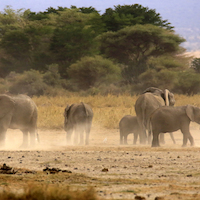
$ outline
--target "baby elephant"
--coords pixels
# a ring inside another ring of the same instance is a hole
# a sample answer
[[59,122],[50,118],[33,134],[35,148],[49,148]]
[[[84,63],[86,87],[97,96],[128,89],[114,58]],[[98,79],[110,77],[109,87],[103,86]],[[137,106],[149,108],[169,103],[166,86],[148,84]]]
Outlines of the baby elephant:
[[194,145],[194,140],[189,130],[189,126],[191,121],[195,122],[199,124],[200,124],[200,108],[191,105],[187,105],[185,106],[175,107],[165,106],[158,108],[152,115],[150,119],[151,126],[153,135],[152,147],[156,147],[159,146],[159,142],[158,137],[160,133],[172,132],[176,131],[180,129],[183,135],[183,145],[181,146],[186,146],[188,138],[192,146]]
[[137,121],[137,117],[135,116],[127,115],[125,116],[121,119],[119,123],[120,135],[120,144],[127,144],[127,136],[131,133],[135,134],[134,135],[133,144],[136,144],[138,136],[140,129]]
[[65,120],[64,121],[64,129],[67,133],[67,143],[70,143],[71,141],[71,136],[74,131],[74,144],[77,144],[79,139],[79,144],[84,144],[84,131],[85,133],[85,144],[88,145],[89,143],[89,136],[92,123],[93,116],[93,112],[91,107],[87,104],[80,102],[82,103],[72,104],[71,106],[67,105],[66,109],[65,107],[64,116]]

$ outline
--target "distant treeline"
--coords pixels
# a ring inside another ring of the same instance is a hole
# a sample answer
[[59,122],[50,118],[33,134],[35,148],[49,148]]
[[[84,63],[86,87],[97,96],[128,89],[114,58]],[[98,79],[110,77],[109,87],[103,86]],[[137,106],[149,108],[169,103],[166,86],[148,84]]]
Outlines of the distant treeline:
[[134,94],[150,86],[158,87],[162,89],[167,88],[176,93],[193,94],[200,92],[200,75],[196,67],[191,68],[189,58],[182,56],[184,49],[180,46],[185,40],[174,32],[170,23],[153,10],[138,4],[131,5],[115,6],[114,9],[110,8],[106,9],[105,13],[101,14],[93,7],[87,7],[78,8],[74,6],[70,8],[60,7],[56,9],[51,7],[42,12],[37,13],[21,9],[16,11],[7,6],[0,15],[0,92],[19,93],[25,93],[29,95],[56,95],[67,91],[80,92],[84,94],[117,94],[127,92]]

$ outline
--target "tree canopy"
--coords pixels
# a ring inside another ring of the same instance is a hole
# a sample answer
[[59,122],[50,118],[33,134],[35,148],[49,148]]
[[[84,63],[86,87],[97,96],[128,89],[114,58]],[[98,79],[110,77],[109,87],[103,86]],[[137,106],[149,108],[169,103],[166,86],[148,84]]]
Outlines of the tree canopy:
[[[44,86],[40,94],[44,93],[43,89],[48,85],[53,87],[55,84],[66,89],[76,82],[76,86],[81,90],[86,90],[92,87],[99,87],[100,83],[104,82],[122,87],[125,85],[133,85],[134,90],[141,90],[147,83],[147,81],[152,82],[156,87],[159,84],[165,86],[169,83],[167,79],[168,76],[174,79],[179,74],[175,72],[182,70],[186,73],[193,73],[198,72],[197,68],[197,64],[194,63],[193,70],[188,71],[189,67],[183,62],[184,58],[176,56],[183,50],[180,45],[185,40],[174,32],[173,27],[167,20],[163,20],[159,13],[154,9],[150,9],[138,4],[132,5],[118,5],[113,8],[109,8],[102,14],[93,7],[87,7],[77,8],[75,5],[70,8],[62,7],[55,8],[49,7],[46,11],[37,13],[30,10],[26,10],[20,9],[16,11],[10,7],[6,7],[3,12],[0,12],[0,77],[6,80],[13,73],[21,74],[22,82],[15,82],[20,87],[28,77],[39,77]],[[189,91],[180,87],[176,80],[169,86],[178,91]],[[56,66],[55,77],[50,72],[50,66]],[[162,84],[158,81],[160,76],[164,76]],[[83,84],[77,82],[77,80],[82,80]],[[11,88],[8,83],[7,91]],[[37,87],[31,82],[32,87]],[[17,87],[12,87],[13,92]],[[111,70],[116,70],[116,74]],[[94,79],[94,75],[99,78]],[[193,92],[190,88],[190,94]],[[33,94],[35,90],[30,93]]]
[[131,80],[132,78],[137,77],[142,73],[146,71],[148,67],[147,64],[148,59],[152,57],[158,57],[165,54],[172,54],[178,51],[180,44],[185,41],[184,39],[167,30],[150,24],[140,25],[131,26],[121,29],[116,32],[108,32],[103,34],[99,36],[100,44],[100,48],[102,53],[108,57],[113,58],[119,62],[126,65],[128,68],[124,68],[129,71],[126,74],[130,77],[125,77]]
[[121,6],[121,5],[114,6],[114,9],[110,8],[106,9],[106,11],[102,16],[103,21],[106,25],[106,30],[109,31],[117,31],[124,28],[128,26],[132,26],[138,24],[142,24],[142,25],[146,24],[150,24],[171,30],[174,28],[167,20],[162,20],[162,18],[159,13],[156,13],[155,9],[150,9],[147,7],[142,7],[144,6],[137,4],[133,4],[135,5],[125,5]]

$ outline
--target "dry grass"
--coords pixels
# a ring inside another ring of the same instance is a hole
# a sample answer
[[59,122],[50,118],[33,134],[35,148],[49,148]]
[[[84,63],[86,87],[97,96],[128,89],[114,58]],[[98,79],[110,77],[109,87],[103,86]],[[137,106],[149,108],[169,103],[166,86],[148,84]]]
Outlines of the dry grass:
[[97,198],[95,192],[92,188],[90,188],[84,191],[75,190],[75,191],[70,190],[69,187],[65,188],[60,187],[56,186],[50,187],[46,185],[41,187],[42,186],[31,185],[27,187],[26,187],[22,193],[22,191],[17,193],[16,191],[8,190],[3,191],[5,192],[0,193],[0,199],[3,200],[50,200],[97,200]]
[[[93,126],[100,127],[108,128],[109,129],[118,128],[119,121],[123,116],[128,114],[135,115],[135,111],[134,107],[137,96],[124,95],[116,96],[112,95],[104,96],[91,96],[83,97],[76,95],[67,96],[47,97],[48,96],[34,97],[33,99],[36,103],[38,107],[39,118],[38,123],[38,127],[42,129],[63,129],[63,119],[64,121],[63,115],[64,109],[67,104],[82,102],[87,103],[93,107],[94,115]],[[176,101],[176,106],[180,106],[190,104],[200,107],[200,96],[198,95],[191,96],[181,95],[175,95]]]

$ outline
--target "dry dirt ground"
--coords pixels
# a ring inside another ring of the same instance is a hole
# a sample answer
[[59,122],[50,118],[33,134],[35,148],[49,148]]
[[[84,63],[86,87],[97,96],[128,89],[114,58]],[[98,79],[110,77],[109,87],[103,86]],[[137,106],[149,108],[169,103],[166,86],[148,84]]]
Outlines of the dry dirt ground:
[[[75,189],[83,189],[92,186],[95,190],[99,199],[135,199],[136,196],[141,196],[148,200],[153,200],[157,197],[163,197],[164,200],[189,199],[200,199],[200,133],[199,126],[191,127],[191,131],[196,143],[195,147],[181,147],[182,141],[182,134],[179,132],[173,133],[177,144],[173,144],[168,134],[165,134],[166,144],[158,148],[151,148],[150,145],[132,145],[133,135],[129,135],[128,145],[119,145],[119,129],[111,130],[93,128],[90,137],[90,145],[86,146],[65,146],[65,132],[56,130],[39,131],[40,137],[40,143],[33,149],[20,150],[19,147],[22,141],[22,133],[17,130],[8,130],[5,149],[0,151],[0,167],[4,164],[13,168],[16,174],[0,174],[0,189],[11,188],[16,191],[22,191],[24,186],[32,183],[41,184],[53,184],[64,187],[69,186]],[[65,171],[61,171],[52,175],[49,171],[43,171],[46,167],[50,168],[58,168]]]

